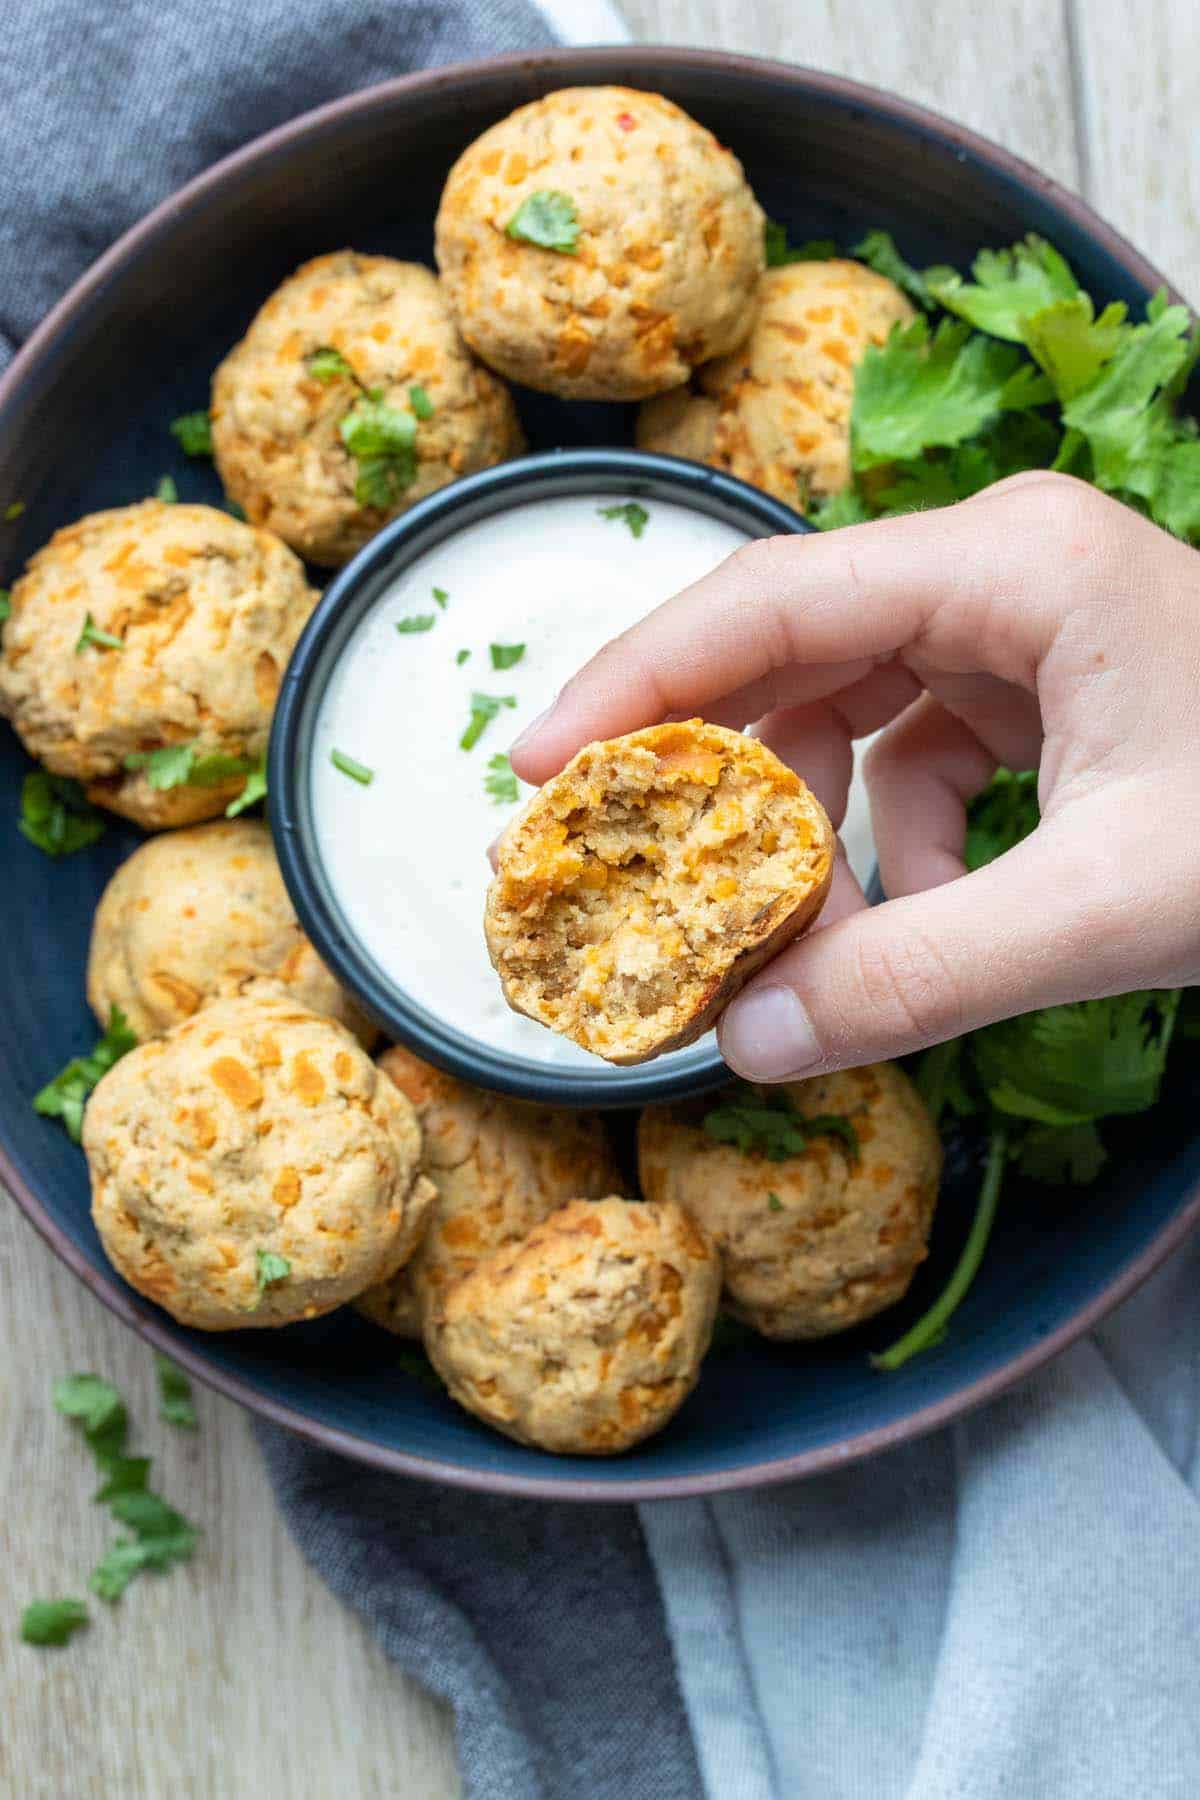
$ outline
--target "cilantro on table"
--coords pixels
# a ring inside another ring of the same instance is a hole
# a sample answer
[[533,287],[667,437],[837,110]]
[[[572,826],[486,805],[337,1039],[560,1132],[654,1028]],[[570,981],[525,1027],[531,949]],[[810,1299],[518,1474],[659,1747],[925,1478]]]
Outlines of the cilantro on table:
[[856,374],[851,423],[852,486],[810,507],[803,492],[798,496],[812,523],[825,530],[953,503],[1010,474],[1033,468],[1062,469],[1108,492],[1182,538],[1200,544],[1200,429],[1177,405],[1200,353],[1200,332],[1187,309],[1158,293],[1135,322],[1123,302],[1099,303],[1080,286],[1068,263],[1052,245],[1033,234],[1011,247],[980,250],[967,274],[942,266],[918,270],[906,262],[887,232],[871,231],[850,252],[899,285],[923,310],[913,322],[894,326],[885,343],[868,347]]
[[171,422],[170,431],[186,455],[193,458],[207,458],[213,455],[213,445],[210,415],[207,410],[201,409],[179,416]]
[[197,1421],[189,1378],[168,1358],[160,1353],[155,1356],[160,1402],[160,1418],[178,1428],[195,1429]]
[[837,256],[837,247],[833,239],[812,239],[795,246],[789,244],[786,226],[767,219],[764,224],[764,246],[766,265],[770,267],[780,267],[800,262],[823,261]]
[[256,1252],[256,1286],[259,1304],[268,1288],[285,1280],[291,1274],[291,1265],[289,1260],[280,1254],[259,1248]]
[[503,708],[516,708],[516,696],[494,696],[476,691],[471,694],[471,708],[469,721],[459,740],[459,748],[468,751],[474,747],[490,722],[495,719]]
[[362,786],[370,786],[376,772],[336,747],[331,750],[330,759],[332,766]]
[[75,654],[79,656],[89,645],[101,649],[114,649],[120,651],[125,648],[124,642],[120,637],[98,628],[95,624],[92,614],[89,610],[85,615],[80,635],[75,645]]
[[573,199],[564,192],[552,190],[537,190],[529,195],[519,206],[506,226],[506,235],[510,238],[565,254],[577,253],[580,227],[577,210]]
[[73,1633],[88,1622],[87,1608],[83,1601],[73,1598],[63,1598],[33,1601],[26,1608],[21,1618],[20,1633],[22,1641],[37,1646],[61,1646],[67,1643]]
[[758,1154],[775,1163],[805,1153],[813,1136],[833,1136],[839,1138],[851,1159],[857,1160],[860,1146],[853,1122],[843,1115],[806,1115],[797,1110],[785,1092],[775,1088],[760,1088],[739,1081],[703,1117],[702,1128],[715,1142],[733,1145],[743,1155]]
[[164,503],[169,504],[176,504],[179,498],[177,485],[173,477],[168,474],[163,474],[156,485],[155,498]]
[[598,509],[601,516],[609,521],[618,521],[624,523],[634,538],[638,540],[642,536],[650,517],[648,510],[637,502],[626,502]]
[[501,752],[490,757],[484,783],[485,790],[495,804],[514,804],[519,796],[519,787],[517,778],[512,770],[508,756]]
[[522,643],[509,645],[496,643],[492,643],[489,647],[492,668],[497,671],[505,671],[515,666],[524,656],[526,645]]
[[198,787],[217,786],[238,777],[245,777],[244,786],[225,808],[225,816],[233,819],[268,793],[265,755],[237,756],[219,752],[201,754],[195,741],[163,746],[151,752],[132,752],[126,755],[123,767],[129,772],[143,772],[149,784],[158,791],[167,791],[182,785]]
[[35,1111],[41,1115],[60,1119],[72,1141],[79,1143],[84,1111],[88,1097],[102,1077],[115,1063],[136,1046],[137,1040],[120,1008],[114,1004],[111,1008],[107,1027],[89,1055],[73,1059],[35,1095],[32,1103]]
[[103,816],[87,799],[83,787],[75,779],[54,775],[42,768],[26,774],[22,786],[21,816],[17,826],[26,839],[52,858],[73,854],[98,840],[106,831]]
[[[1100,1172],[1106,1155],[1098,1125],[1108,1117],[1145,1112],[1157,1102],[1180,1001],[1178,989],[1141,991],[1043,1009],[998,1022],[925,1052],[917,1070],[917,1083],[936,1122],[948,1117],[980,1123],[987,1137],[982,1177],[969,1234],[948,1283],[934,1303],[900,1339],[871,1360],[878,1369],[893,1370],[940,1340],[983,1261],[1009,1164],[1031,1180],[1057,1186],[1090,1184]],[[1038,826],[1037,775],[1001,770],[968,808],[966,861],[975,870],[1011,849]]]

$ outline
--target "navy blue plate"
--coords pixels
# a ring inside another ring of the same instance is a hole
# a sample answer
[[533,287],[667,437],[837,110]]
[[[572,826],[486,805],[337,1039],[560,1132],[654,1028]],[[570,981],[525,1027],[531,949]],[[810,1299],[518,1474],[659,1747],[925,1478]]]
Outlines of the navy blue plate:
[[[514,106],[560,85],[617,80],[667,92],[738,151],[769,215],[786,222],[794,238],[829,236],[849,245],[869,226],[886,226],[915,262],[966,263],[979,246],[1005,244],[1031,229],[1055,241],[1095,296],[1140,305],[1162,278],[1079,201],[1003,151],[910,105],[826,75],[722,54],[643,48],[549,52],[445,69],[354,95],[274,133],[196,181],[121,240],[56,309],[0,383],[0,500],[24,499],[27,512],[0,530],[0,583],[58,526],[86,511],[144,496],[170,471],[185,499],[219,498],[211,469],[181,461],[166,428],[175,413],[205,404],[210,372],[273,285],[303,258],[347,244],[431,262],[431,225],[444,172],[466,142]],[[465,1485],[565,1498],[627,1498],[704,1491],[812,1473],[916,1435],[961,1413],[1044,1361],[1128,1294],[1200,1217],[1197,1078],[1177,1068],[1149,1132],[1138,1120],[1107,1133],[1115,1153],[1104,1179],[1080,1193],[1011,1187],[984,1271],[942,1345],[890,1377],[871,1372],[865,1353],[901,1331],[941,1283],[965,1228],[976,1171],[951,1167],[930,1259],[906,1304],[869,1328],[810,1348],[757,1346],[709,1358],[699,1390],[664,1435],[609,1463],[553,1458],[497,1438],[395,1364],[393,1343],[349,1312],[303,1327],[211,1337],[181,1330],[112,1275],[91,1227],[83,1159],[56,1124],[33,1115],[29,1095],[96,1034],[81,991],[91,914],[105,878],[137,839],[117,824],[94,850],[52,865],[14,829],[25,758],[9,733],[0,733],[0,804],[4,809],[5,929],[0,938],[0,1168],[24,1210],[86,1284],[141,1333],[217,1388],[339,1450],[396,1469]],[[519,405],[534,448],[630,443],[629,409],[571,405],[523,393]]]

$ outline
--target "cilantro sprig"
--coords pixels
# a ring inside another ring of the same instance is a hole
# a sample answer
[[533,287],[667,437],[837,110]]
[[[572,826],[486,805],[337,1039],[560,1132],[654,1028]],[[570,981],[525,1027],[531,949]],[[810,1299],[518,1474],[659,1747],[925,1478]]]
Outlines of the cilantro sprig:
[[120,1008],[114,1004],[111,1008],[107,1028],[88,1055],[73,1059],[35,1095],[32,1103],[35,1111],[44,1117],[59,1118],[73,1142],[80,1142],[84,1109],[93,1089],[113,1065],[135,1047],[137,1040]]
[[[973,1221],[950,1280],[931,1306],[901,1338],[871,1360],[877,1368],[890,1372],[939,1341],[982,1265],[1010,1163],[1029,1179],[1053,1185],[1086,1185],[1095,1179],[1107,1158],[1098,1125],[1109,1117],[1145,1112],[1157,1101],[1180,1002],[1179,990],[1148,990],[1042,1009],[995,1023],[924,1053],[916,1079],[935,1121],[950,1119],[979,1123],[986,1133],[986,1148]],[[1036,774],[1001,770],[968,809],[966,862],[976,869],[1011,849],[1038,826]]]
[[705,1113],[701,1126],[713,1141],[734,1146],[741,1155],[759,1155],[772,1162],[781,1162],[804,1153],[815,1136],[837,1137],[853,1162],[859,1157],[859,1141],[853,1122],[845,1115],[804,1115],[781,1088],[761,1088],[739,1082]]

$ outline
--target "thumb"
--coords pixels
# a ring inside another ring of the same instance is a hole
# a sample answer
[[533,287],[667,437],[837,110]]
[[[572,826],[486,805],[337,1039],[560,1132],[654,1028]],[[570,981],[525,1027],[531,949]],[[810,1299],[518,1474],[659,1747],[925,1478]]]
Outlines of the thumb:
[[1096,870],[1071,850],[1071,833],[1054,833],[1045,824],[1024,843],[986,867],[923,893],[883,903],[809,935],[768,964],[729,1005],[719,1025],[719,1044],[726,1062],[743,1078],[763,1082],[781,1081],[898,1057],[1017,1013],[1154,984],[1152,971],[1138,972],[1139,947],[1127,924],[1128,913],[1097,892]]

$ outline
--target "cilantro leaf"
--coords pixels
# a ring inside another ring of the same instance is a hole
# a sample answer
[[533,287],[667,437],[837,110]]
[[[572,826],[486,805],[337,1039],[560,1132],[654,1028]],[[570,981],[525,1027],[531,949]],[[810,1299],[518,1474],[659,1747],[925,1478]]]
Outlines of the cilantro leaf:
[[152,1567],[165,1567],[169,1562],[190,1557],[198,1537],[198,1531],[160,1496],[148,1488],[142,1487],[118,1493],[109,1501],[109,1509],[114,1518],[131,1529],[147,1553],[147,1560]]
[[857,373],[852,412],[852,461],[856,470],[917,456],[931,446],[955,446],[992,424],[1004,410],[1036,405],[1049,396],[1049,384],[1016,348],[976,334],[964,323],[942,320],[931,340],[927,321],[921,315],[907,326],[895,325],[884,346],[869,346]]
[[339,423],[339,432],[345,446],[359,467],[354,491],[356,503],[364,507],[387,509],[395,505],[415,478],[417,421],[413,414],[388,405],[375,392],[361,397]]
[[526,647],[524,643],[508,645],[493,643],[489,646],[492,669],[499,671],[504,671],[515,666],[523,658]]
[[120,637],[102,630],[95,625],[92,614],[89,610],[85,615],[83,626],[75,646],[75,654],[79,655],[90,645],[103,649],[111,649],[123,651],[125,647],[124,641]]
[[456,666],[460,667],[466,663],[471,654],[470,650],[466,648],[461,648],[456,653],[455,660]]
[[137,1041],[120,1009],[113,1004],[107,1029],[88,1056],[72,1059],[63,1070],[36,1094],[32,1103],[35,1111],[43,1116],[60,1118],[71,1139],[79,1143],[85,1102],[101,1078],[122,1057],[136,1046]]
[[156,1354],[156,1364],[160,1401],[160,1417],[166,1422],[180,1428],[193,1429],[198,1425],[193,1399],[191,1384],[187,1376],[167,1356]]
[[901,256],[890,234],[882,230],[876,229],[868,232],[860,242],[851,249],[851,255],[891,281],[925,310],[930,310],[934,303],[926,279]]
[[330,754],[330,761],[336,769],[364,787],[371,785],[374,779],[375,771],[335,747]]
[[27,840],[52,858],[73,854],[98,840],[106,830],[102,814],[90,804],[81,785],[74,780],[39,769],[26,774],[22,786],[22,814],[17,826]]
[[332,346],[321,346],[304,357],[306,371],[315,379],[326,385],[344,377],[356,382],[357,378],[350,363],[342,353]]
[[789,244],[786,226],[767,219],[764,223],[764,253],[767,267],[779,267],[801,262],[824,261],[837,257],[837,245],[833,239],[816,239],[808,240],[795,247]]
[[610,521],[619,521],[625,524],[635,539],[640,539],[650,518],[649,511],[638,502],[626,502],[598,509],[601,516]]
[[514,804],[519,796],[518,780],[513,772],[507,755],[499,753],[490,757],[484,783],[485,790],[495,804]]
[[402,635],[423,633],[429,631],[435,623],[436,615],[423,614],[410,616],[397,620],[395,630]]
[[1032,233],[1009,249],[980,251],[972,266],[975,283],[968,283],[951,268],[928,269],[925,278],[930,294],[939,304],[989,335],[1015,343],[1025,342],[1024,320],[1060,300],[1072,301],[1079,292],[1078,284],[1064,257],[1045,240]]
[[23,1642],[38,1646],[60,1646],[66,1644],[73,1633],[88,1622],[87,1606],[78,1599],[65,1597],[54,1599],[33,1601],[26,1608],[21,1618],[20,1635]]
[[994,1110],[1044,1125],[1063,1126],[1087,1123],[1114,1114],[1143,1112],[1157,1100],[1178,1004],[1178,990],[1153,990],[1047,1008],[988,1026],[971,1035],[972,1060]]
[[144,772],[149,785],[162,792],[190,782],[196,759],[196,743],[183,743],[163,746],[150,752],[131,752],[125,756],[123,766],[127,772]]
[[418,383],[409,386],[409,402],[412,412],[419,421],[426,421],[433,417],[435,412],[435,407],[424,386]]
[[577,210],[573,199],[564,192],[552,190],[537,190],[529,195],[520,205],[505,228],[507,237],[566,254],[576,254],[578,247],[580,227]]
[[830,530],[866,522],[873,516],[865,501],[854,488],[850,487],[815,503],[810,509],[806,509],[806,516],[819,530]]
[[436,586],[431,589],[432,595],[440,610],[444,610],[447,604],[449,597],[447,591]]
[[969,871],[978,869],[1013,847],[1031,833],[1039,823],[1038,778],[1036,770],[1016,773],[1003,768],[997,770],[987,788],[968,805],[964,858]]
[[253,759],[242,759],[247,765],[245,783],[240,793],[231,799],[225,810],[225,817],[235,818],[268,795],[268,784],[266,760],[265,754]]
[[155,489],[155,498],[164,503],[169,504],[176,504],[179,498],[177,485],[173,477],[167,473],[160,477]]
[[471,750],[482,735],[488,724],[495,719],[503,708],[516,708],[516,696],[494,696],[476,691],[471,694],[471,709],[469,721],[459,741],[459,747],[464,750]]
[[1088,386],[1103,365],[1112,359],[1127,333],[1125,304],[1116,301],[1105,307],[1097,319],[1090,295],[1080,290],[1072,299],[1061,299],[1036,311],[1023,321],[1024,342],[1050,380],[1060,401],[1068,401]]
[[186,455],[195,458],[211,457],[213,453],[211,419],[207,409],[200,409],[175,418],[170,425],[170,431]]
[[739,1082],[703,1117],[702,1128],[715,1142],[733,1145],[743,1155],[761,1154],[769,1161],[783,1161],[805,1152],[813,1135],[834,1135],[841,1139],[849,1156],[856,1161],[859,1151],[857,1133],[849,1118],[838,1115],[805,1116],[793,1105],[788,1095],[777,1089],[761,1089]]
[[1072,1126],[1035,1128],[1026,1133],[1020,1145],[1016,1163],[1020,1172],[1031,1179],[1051,1185],[1088,1185],[1096,1178],[1107,1159],[1107,1153],[1094,1123],[1089,1122]]
[[291,1265],[289,1260],[281,1255],[260,1248],[256,1250],[256,1285],[260,1302],[268,1287],[285,1280],[291,1274]]
[[147,1457],[127,1457],[123,1455],[102,1458],[102,1465],[105,1469],[105,1480],[93,1497],[95,1503],[107,1503],[119,1495],[145,1489],[151,1460]]

